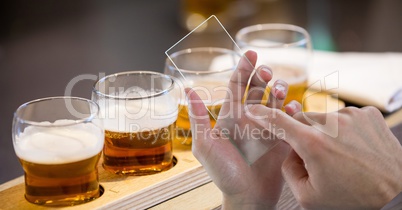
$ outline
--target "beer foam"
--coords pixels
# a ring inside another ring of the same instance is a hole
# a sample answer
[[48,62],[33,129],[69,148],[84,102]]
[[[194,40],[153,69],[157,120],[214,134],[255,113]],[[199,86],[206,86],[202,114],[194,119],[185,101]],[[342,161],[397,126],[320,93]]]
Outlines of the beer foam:
[[176,121],[178,113],[178,105],[177,100],[169,94],[160,95],[160,96],[134,100],[121,100],[107,99],[99,101],[99,104],[101,108],[101,113],[105,130],[117,132],[136,132],[154,130],[169,126]]
[[[267,65],[271,67],[273,71],[273,81],[277,80],[278,77],[284,80],[289,84],[294,84],[303,82],[307,80],[306,70],[309,59],[311,55],[307,49],[302,47],[287,47],[282,43],[280,43],[262,39],[255,39],[250,41],[250,45],[242,48],[243,51],[252,50],[256,51],[258,55],[257,63],[255,67],[262,65]],[[282,45],[285,47],[277,47]]]
[[122,90],[116,93],[113,93],[109,95],[116,96],[123,98],[136,98],[147,97],[159,93],[157,92],[161,92],[163,90],[151,88],[153,89],[147,90],[146,90],[142,88],[137,86],[132,86],[134,87],[127,88],[126,90]]
[[255,40],[251,40],[249,45],[253,46],[264,47],[275,47],[280,46],[285,44],[283,42],[269,41],[271,40],[261,39],[253,39]]
[[278,65],[272,64],[271,67],[273,72],[273,76],[272,81],[277,81],[275,80],[281,79],[288,83],[290,85],[292,85],[302,83],[307,81],[307,75],[303,69],[295,66],[276,64]]
[[[189,82],[187,82],[186,86],[190,87],[199,95],[200,99],[202,99],[205,105],[215,105],[218,103],[223,103],[223,99],[225,99],[228,91],[232,91],[228,88],[228,85],[232,72],[228,72],[230,73],[225,77],[227,78],[218,78],[214,77],[214,78],[210,77],[202,79],[202,80],[189,77]],[[187,105],[187,101],[184,95],[180,102],[182,104]]]
[[[75,122],[72,120],[60,120],[53,123],[48,122],[44,122],[37,126],[32,126],[26,127],[20,135],[16,137],[14,148],[18,157],[24,160],[35,163],[46,164],[61,164],[79,161],[95,156],[102,150],[104,141],[104,134],[102,129],[93,124],[88,123],[82,124],[65,125],[68,123],[70,124]],[[45,127],[49,124],[56,125],[55,127]]]

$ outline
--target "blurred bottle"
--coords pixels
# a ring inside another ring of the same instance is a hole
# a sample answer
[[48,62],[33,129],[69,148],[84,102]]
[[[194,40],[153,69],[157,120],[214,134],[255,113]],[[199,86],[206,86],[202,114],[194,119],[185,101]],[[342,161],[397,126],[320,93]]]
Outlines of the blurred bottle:
[[[215,15],[224,26],[227,29],[233,26],[236,21],[236,19],[245,17],[250,15],[254,13],[256,9],[254,1],[246,0],[181,0],[181,23],[183,27],[190,31],[195,28],[212,15]],[[197,32],[213,32],[222,31],[222,27],[218,25],[217,21],[213,20],[210,20],[198,28]]]

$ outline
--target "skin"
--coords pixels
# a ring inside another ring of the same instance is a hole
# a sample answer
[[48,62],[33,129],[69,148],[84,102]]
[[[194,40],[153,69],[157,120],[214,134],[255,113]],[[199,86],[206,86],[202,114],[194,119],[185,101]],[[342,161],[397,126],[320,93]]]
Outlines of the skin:
[[[269,71],[262,71],[256,76],[251,73],[256,60],[256,54],[250,51],[245,54],[249,61],[249,65],[242,59],[228,86],[234,93],[228,96],[224,104],[215,128],[218,132],[227,129],[229,133],[211,132],[207,110],[197,94],[189,89],[186,90],[190,105],[191,121],[193,135],[193,153],[201,163],[223,194],[223,209],[274,209],[281,193],[283,183],[282,174],[301,206],[306,209],[380,209],[402,190],[402,147],[387,126],[380,112],[374,107],[357,108],[348,107],[332,113],[302,113],[300,104],[292,102],[284,107],[286,113],[279,110],[283,105],[283,100],[286,95],[287,85],[278,82],[286,87],[283,91],[271,91],[276,103],[259,104],[262,93],[252,89],[264,86],[273,77]],[[250,165],[246,161],[229,139],[235,125],[242,127],[249,125],[253,128],[264,130],[278,136],[271,139],[276,145]],[[246,82],[250,76],[252,77],[249,89]],[[231,116],[225,115],[232,110],[236,111]],[[279,135],[281,129],[286,130],[285,135]],[[243,100],[244,93],[248,93],[245,100]]]
[[[283,181],[280,168],[290,149],[286,143],[277,139],[272,139],[272,144],[269,151],[263,155],[251,165],[247,162],[230,141],[227,135],[222,135],[221,130],[223,128],[230,130],[229,135],[236,124],[242,128],[248,125],[250,129],[261,129],[259,124],[250,120],[247,116],[247,106],[260,103],[267,84],[272,78],[272,73],[267,66],[260,66],[253,75],[253,72],[257,57],[256,52],[247,51],[239,63],[238,67],[231,78],[229,86],[231,93],[227,95],[226,100],[223,105],[217,122],[214,129],[216,132],[211,129],[207,110],[201,100],[195,92],[190,89],[186,89],[187,95],[190,105],[190,115],[193,137],[192,151],[195,156],[202,164],[214,182],[223,193],[223,209],[274,209],[282,191]],[[271,100],[263,107],[281,108],[287,92],[288,87],[286,83],[282,81],[276,81],[270,94]],[[297,108],[292,107],[288,109],[292,112],[298,112]],[[247,90],[247,82],[251,76],[250,85]],[[243,97],[246,93],[245,102]]]
[[[308,209],[380,209],[402,191],[402,148],[399,142],[387,126],[379,110],[373,107],[365,107],[361,109],[353,107],[348,107],[332,113],[295,113],[292,118],[288,115],[256,105],[250,108],[250,112],[266,119],[261,126],[267,126],[269,122],[288,131],[284,140],[293,148],[282,166],[282,172],[285,179],[301,206]],[[337,131],[335,136],[330,136],[326,132],[334,128],[337,123]],[[318,129],[316,122],[327,125]]]

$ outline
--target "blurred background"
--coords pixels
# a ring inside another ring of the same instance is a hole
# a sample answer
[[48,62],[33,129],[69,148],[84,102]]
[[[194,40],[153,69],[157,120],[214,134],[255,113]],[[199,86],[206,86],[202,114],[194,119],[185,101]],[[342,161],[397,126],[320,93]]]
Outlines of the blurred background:
[[[0,117],[0,184],[24,174],[12,147],[11,129],[13,113],[22,103],[38,98],[65,94],[66,88],[72,80],[80,75],[87,75],[86,79],[78,82],[72,90],[72,95],[90,98],[91,88],[97,77],[122,71],[133,70],[149,70],[163,72],[165,58],[165,51],[211,14],[215,14],[233,37],[240,28],[259,23],[288,23],[306,28],[311,34],[314,49],[343,52],[347,51],[368,52],[402,52],[402,1],[398,0],[272,0],[146,0],[124,1],[38,0],[34,1],[22,0],[0,1],[0,86],[1,90]],[[198,44],[208,46],[219,44],[222,35],[207,27],[205,30],[195,35]]]

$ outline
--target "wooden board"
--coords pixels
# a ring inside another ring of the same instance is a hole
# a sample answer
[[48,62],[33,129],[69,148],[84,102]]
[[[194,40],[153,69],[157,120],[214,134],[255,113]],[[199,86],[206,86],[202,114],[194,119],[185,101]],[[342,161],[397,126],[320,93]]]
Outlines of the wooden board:
[[[131,208],[138,209],[142,209],[150,207],[204,184],[210,182],[210,178],[191,152],[191,147],[175,144],[174,147],[174,155],[177,160],[176,165],[168,171],[153,175],[143,176],[126,176],[118,175],[105,171],[101,165],[98,166],[100,183],[104,189],[103,195],[99,198],[93,201],[83,204],[71,207],[61,208],[56,209],[69,209],[73,210],[78,209],[126,209]],[[33,204],[26,201],[24,197],[24,180],[22,176],[0,186],[0,209],[49,209],[49,208]]]
[[[210,183],[203,185],[180,196],[173,198],[154,207],[150,208],[150,210],[155,210],[178,209],[220,209],[222,201],[222,195],[220,191],[212,181]],[[279,201],[277,205],[277,210],[297,210],[302,209],[295,199],[289,187],[285,184]]]

